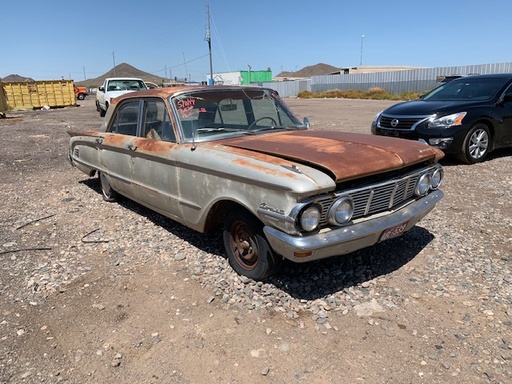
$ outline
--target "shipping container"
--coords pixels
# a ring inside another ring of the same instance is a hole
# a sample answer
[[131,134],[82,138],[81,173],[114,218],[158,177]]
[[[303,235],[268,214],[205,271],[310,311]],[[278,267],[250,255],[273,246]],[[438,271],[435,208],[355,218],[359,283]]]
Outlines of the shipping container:
[[48,81],[20,82],[6,82],[2,83],[2,87],[7,100],[7,109],[19,109],[49,107],[56,107],[75,106],[76,102],[74,90],[74,84],[72,80],[50,80]]
[[254,71],[240,71],[240,74],[242,78],[242,82],[241,83],[242,85],[254,83],[267,82],[272,81],[272,74],[271,70],[258,70]]
[[[266,70],[246,71],[227,72],[219,73],[214,74],[213,77],[215,84],[232,85],[244,85],[272,81],[272,73],[270,69]],[[208,74],[208,82],[211,78]]]
[[3,86],[2,87],[3,84],[0,80],[0,117],[5,117],[5,113],[7,110],[7,101],[5,92]]

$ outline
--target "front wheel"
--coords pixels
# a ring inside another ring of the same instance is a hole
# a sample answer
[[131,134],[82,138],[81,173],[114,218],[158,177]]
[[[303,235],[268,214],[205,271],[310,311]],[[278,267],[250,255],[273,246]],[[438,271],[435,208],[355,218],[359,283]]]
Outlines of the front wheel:
[[464,140],[462,150],[459,155],[459,159],[464,162],[471,164],[474,164],[483,161],[489,152],[491,148],[490,137],[491,139],[489,128],[484,123],[478,123],[469,130]]
[[223,233],[224,244],[230,265],[238,274],[246,276],[255,280],[262,280],[270,276],[278,271],[282,263],[282,258],[275,254],[270,247],[263,233],[261,224],[256,218],[246,211],[240,210],[236,210],[229,213],[225,221]]
[[85,95],[83,94],[78,94],[78,99],[80,100],[84,100],[85,99]]
[[109,182],[107,177],[101,172],[98,172],[98,176],[100,187],[102,191],[103,200],[110,202],[113,202],[117,200],[118,196],[117,192],[113,190]]

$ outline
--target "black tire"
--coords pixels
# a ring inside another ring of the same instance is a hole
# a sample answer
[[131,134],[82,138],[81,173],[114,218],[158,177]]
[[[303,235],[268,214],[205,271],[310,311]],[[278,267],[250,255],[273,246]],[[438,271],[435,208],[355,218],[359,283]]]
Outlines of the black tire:
[[101,106],[99,112],[100,113],[100,117],[105,117],[106,113],[106,110],[101,109]]
[[482,123],[476,123],[468,132],[464,140],[459,156],[459,160],[469,164],[474,164],[483,161],[491,150],[491,135],[488,126]]
[[223,236],[224,244],[230,265],[238,274],[246,276],[254,280],[262,280],[274,274],[280,269],[283,259],[272,251],[262,231],[262,225],[256,218],[246,211],[242,210],[235,210],[227,215],[224,225]]
[[112,189],[112,188],[107,178],[103,173],[99,172],[98,171],[98,176],[100,187],[102,191],[102,195],[103,199],[104,200],[108,202],[113,202],[117,201],[118,197],[118,193]]
[[78,99],[80,100],[84,100],[85,99],[85,95],[83,94],[78,94]]

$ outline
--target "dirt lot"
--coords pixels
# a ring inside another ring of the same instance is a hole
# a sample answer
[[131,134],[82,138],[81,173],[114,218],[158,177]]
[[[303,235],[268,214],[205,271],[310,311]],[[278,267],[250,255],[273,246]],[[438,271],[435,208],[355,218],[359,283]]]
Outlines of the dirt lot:
[[[299,266],[289,265],[282,275],[262,285],[234,275],[223,258],[222,247],[215,235],[203,236],[158,216],[129,201],[111,204],[102,201],[95,179],[90,179],[69,165],[67,158],[68,129],[95,129],[102,123],[91,96],[77,108],[9,113],[0,122],[4,145],[0,151],[1,190],[0,265],[0,382],[5,383],[296,383],[512,383],[512,234],[512,209],[509,196],[512,185],[512,150],[498,151],[485,163],[467,167],[444,160],[446,175],[445,198],[430,216],[403,238],[391,240],[349,256]],[[336,129],[369,133],[370,121],[389,102],[354,100],[288,100],[289,104],[299,117],[309,116],[313,129]]]

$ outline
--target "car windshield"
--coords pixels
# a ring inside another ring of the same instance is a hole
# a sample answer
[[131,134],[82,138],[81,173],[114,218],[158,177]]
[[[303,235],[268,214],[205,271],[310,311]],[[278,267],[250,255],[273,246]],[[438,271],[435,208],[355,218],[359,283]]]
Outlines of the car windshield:
[[490,99],[497,93],[504,84],[505,80],[497,78],[473,78],[469,77],[463,79],[452,81],[438,87],[423,97],[422,99],[426,101],[477,101]]
[[134,79],[133,80],[125,79],[121,79],[117,80],[110,80],[108,84],[107,91],[115,91],[138,90],[143,90],[148,89],[146,85],[142,80],[138,80]]
[[189,91],[173,96],[169,102],[174,105],[181,127],[184,139],[188,141],[205,141],[277,130],[289,130],[304,129],[308,128],[296,118],[276,92],[268,89],[245,89],[241,87],[237,89]]

